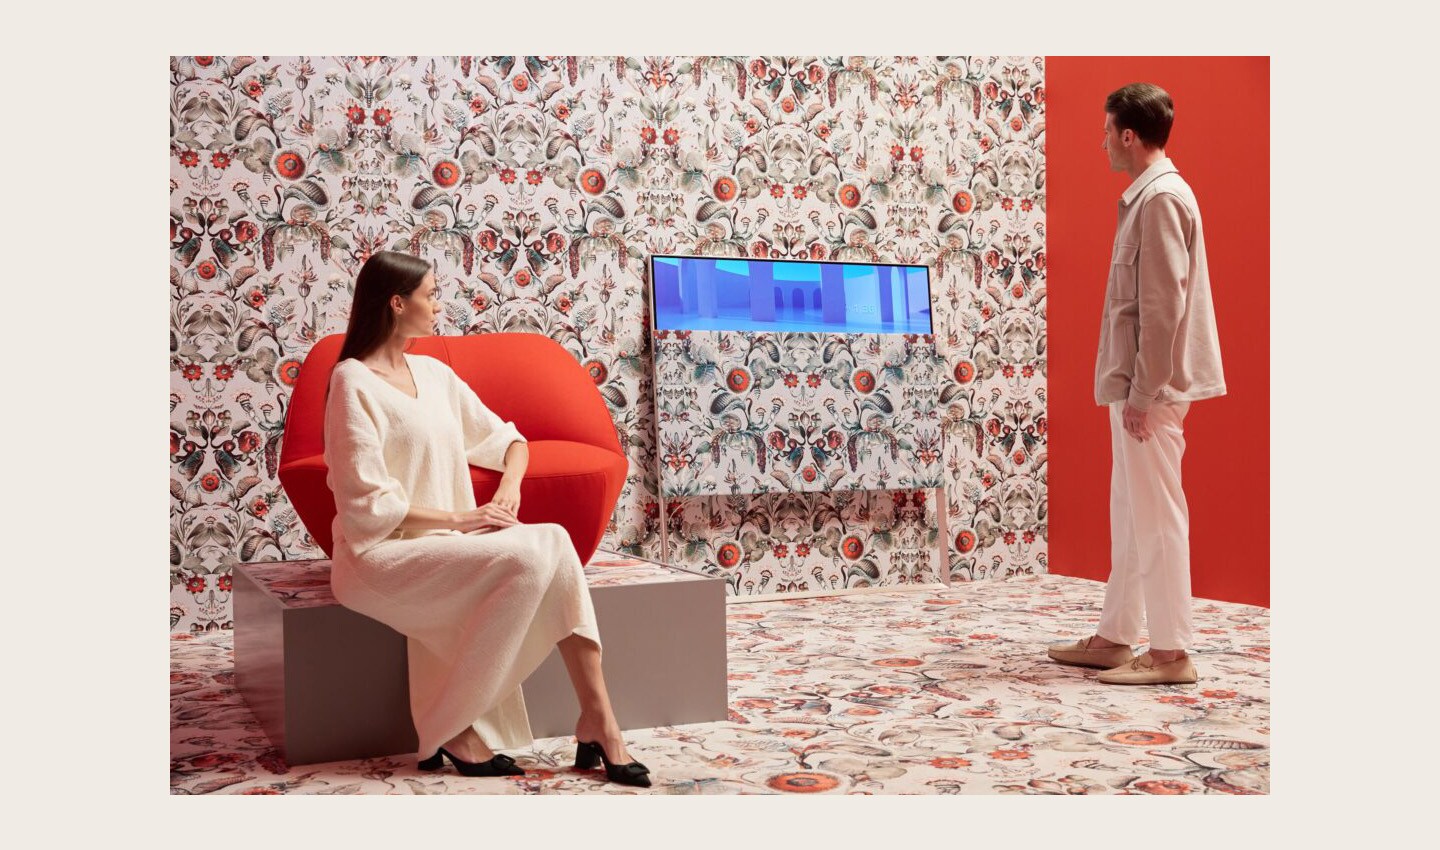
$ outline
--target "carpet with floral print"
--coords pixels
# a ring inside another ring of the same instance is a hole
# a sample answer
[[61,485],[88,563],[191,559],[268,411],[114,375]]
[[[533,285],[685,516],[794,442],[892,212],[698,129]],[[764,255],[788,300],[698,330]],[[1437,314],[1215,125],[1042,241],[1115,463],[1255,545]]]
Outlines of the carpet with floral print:
[[653,788],[639,789],[606,783],[599,772],[573,770],[573,738],[541,739],[511,754],[527,772],[525,777],[475,779],[417,770],[414,757],[401,756],[290,767],[281,760],[234,685],[232,632],[171,636],[171,794],[334,794],[1264,794],[1269,792],[1269,609],[1197,599],[1193,656],[1201,679],[1196,685],[1119,687],[1097,684],[1093,670],[1057,665],[1044,656],[1047,642],[1092,634],[1103,599],[1103,584],[1080,579],[1043,575],[961,584],[948,588],[728,605],[729,721],[630,731],[626,736],[633,756],[651,767]]

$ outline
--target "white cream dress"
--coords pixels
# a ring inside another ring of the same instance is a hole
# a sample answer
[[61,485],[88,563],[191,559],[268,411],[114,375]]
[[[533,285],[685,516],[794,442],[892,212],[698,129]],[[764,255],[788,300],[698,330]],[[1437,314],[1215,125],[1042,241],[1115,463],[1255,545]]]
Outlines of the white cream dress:
[[556,642],[574,633],[600,644],[593,608],[580,560],[564,528],[556,524],[518,525],[497,531],[463,533],[452,530],[398,530],[411,505],[448,511],[465,511],[477,508],[467,464],[500,471],[510,443],[524,440],[513,424],[499,419],[444,362],[424,355],[406,355],[418,394],[413,398],[352,358],[340,362],[332,373],[325,413],[325,460],[338,511],[334,524],[333,593],[341,604],[386,624],[407,637],[411,709],[422,754],[427,756],[470,725],[492,749],[517,748],[533,742],[520,683],[542,663]]

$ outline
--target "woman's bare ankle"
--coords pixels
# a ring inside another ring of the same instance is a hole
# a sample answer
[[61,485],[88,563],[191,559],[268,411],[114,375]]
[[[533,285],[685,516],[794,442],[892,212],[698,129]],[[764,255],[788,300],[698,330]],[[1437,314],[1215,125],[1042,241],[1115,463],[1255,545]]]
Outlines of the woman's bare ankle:
[[607,757],[614,763],[624,763],[630,760],[618,723],[610,713],[599,711],[582,712],[576,724],[576,741],[598,743],[605,749]]

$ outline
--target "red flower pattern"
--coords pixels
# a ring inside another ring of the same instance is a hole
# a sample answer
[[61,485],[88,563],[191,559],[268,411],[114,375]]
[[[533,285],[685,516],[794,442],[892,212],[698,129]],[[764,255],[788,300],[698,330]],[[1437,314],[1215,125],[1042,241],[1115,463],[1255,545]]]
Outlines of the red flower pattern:
[[741,557],[741,551],[737,544],[731,543],[725,543],[720,546],[717,551],[717,561],[721,567],[727,568],[731,568],[739,564]]
[[449,188],[455,186],[461,178],[461,169],[457,163],[447,160],[443,160],[436,164],[432,171],[432,177],[437,186],[444,188]]
[[606,185],[605,177],[596,169],[587,169],[581,173],[579,180],[581,188],[586,192],[593,195],[598,195],[603,191]]
[[289,180],[297,180],[305,175],[306,169],[305,159],[293,151],[282,151],[276,156],[274,165],[276,173],[283,178]]

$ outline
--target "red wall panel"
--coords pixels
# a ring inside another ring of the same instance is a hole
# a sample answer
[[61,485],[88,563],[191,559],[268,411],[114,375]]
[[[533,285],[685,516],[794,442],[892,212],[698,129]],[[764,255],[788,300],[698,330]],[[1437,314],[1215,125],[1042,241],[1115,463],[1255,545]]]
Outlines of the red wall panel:
[[1093,399],[1094,358],[1119,197],[1131,180],[1126,174],[1110,171],[1102,147],[1105,95],[1128,82],[1149,81],[1169,91],[1175,103],[1176,119],[1166,151],[1197,195],[1202,218],[1228,395],[1194,404],[1187,418],[1183,477],[1191,514],[1192,586],[1197,597],[1269,606],[1269,59],[1265,57],[1050,57],[1046,60],[1048,414],[1049,568],[1057,574],[1104,580],[1109,572],[1108,494],[1110,458],[1108,417]]

